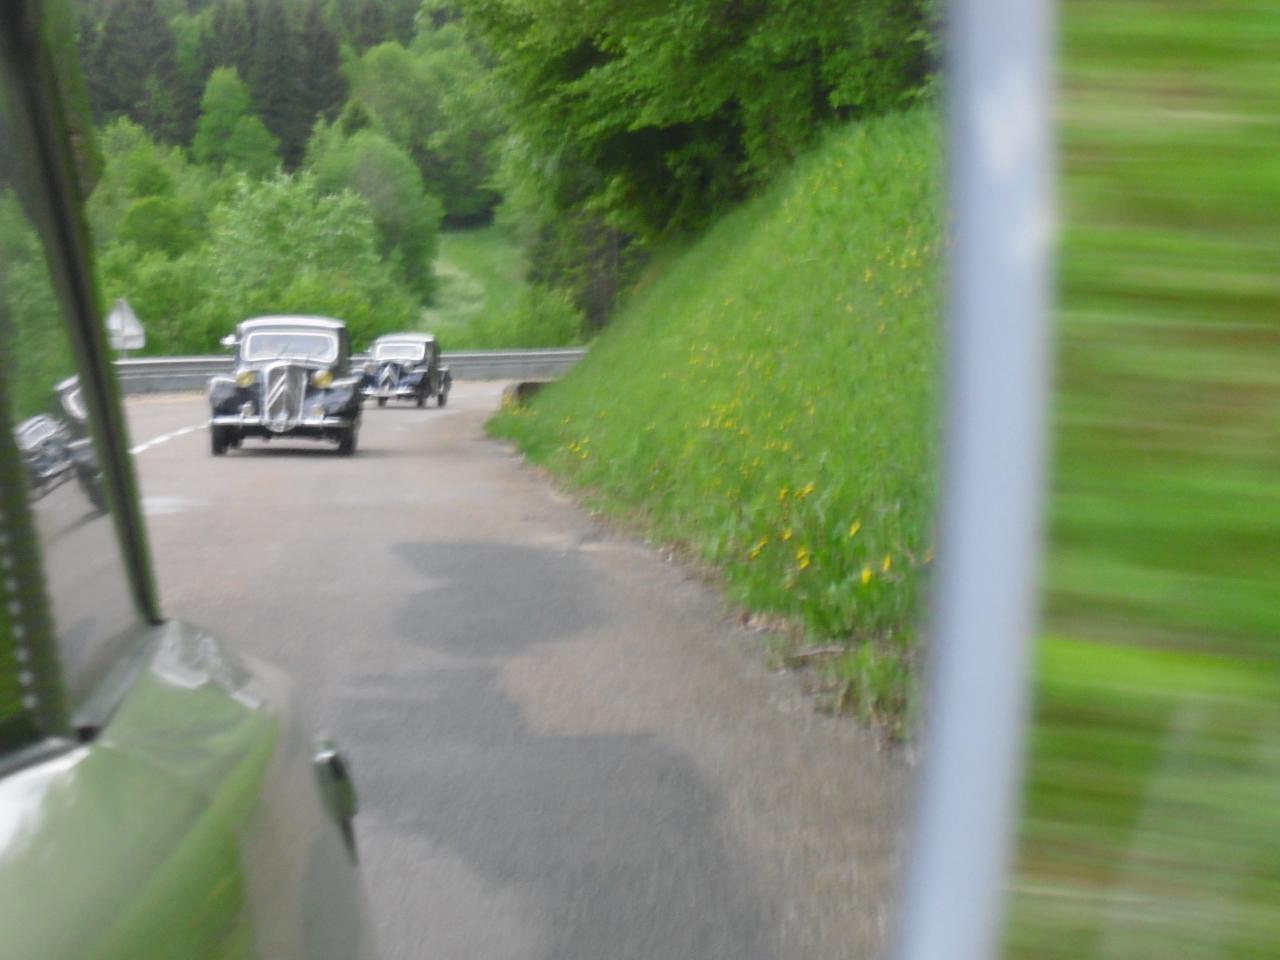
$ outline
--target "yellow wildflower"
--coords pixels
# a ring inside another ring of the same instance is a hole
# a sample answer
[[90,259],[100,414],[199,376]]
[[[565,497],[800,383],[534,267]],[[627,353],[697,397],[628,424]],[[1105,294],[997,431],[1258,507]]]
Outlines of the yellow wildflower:
[[762,537],[752,548],[749,553],[749,558],[753,560],[759,557],[769,542],[767,537]]
[[783,531],[781,535],[781,538],[784,542],[792,540],[793,532],[791,528],[788,528]]
[[800,570],[806,569],[810,566],[811,560],[809,551],[807,547],[802,547],[797,550],[795,556]]
[[861,575],[861,581],[864,586],[870,583],[872,576],[872,570],[869,566],[864,565]]
[[783,486],[780,490],[778,496],[778,500],[780,503],[785,502],[790,491],[790,488],[787,486]]
[[854,520],[849,528],[848,535],[851,538],[857,535],[861,527],[861,524],[859,520]]
[[892,559],[890,555],[886,554],[883,559],[882,564],[882,571],[887,573],[891,570],[892,564]]

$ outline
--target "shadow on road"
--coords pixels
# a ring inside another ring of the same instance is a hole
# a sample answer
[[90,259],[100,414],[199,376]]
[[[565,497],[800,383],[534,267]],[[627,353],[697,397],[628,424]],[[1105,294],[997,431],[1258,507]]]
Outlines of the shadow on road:
[[[773,960],[776,920],[769,902],[760,895],[745,856],[721,829],[721,799],[688,756],[650,735],[627,733],[548,733],[535,730],[500,685],[501,660],[598,625],[604,616],[590,568],[579,553],[478,542],[399,544],[393,549],[424,578],[425,589],[409,601],[397,622],[401,638],[476,659],[475,665],[357,683],[342,706],[341,725],[354,750],[366,809],[385,832],[461,859],[492,888],[526,890],[540,913],[538,941],[520,956],[550,960],[714,960]],[[375,765],[360,766],[358,744],[377,742]]]

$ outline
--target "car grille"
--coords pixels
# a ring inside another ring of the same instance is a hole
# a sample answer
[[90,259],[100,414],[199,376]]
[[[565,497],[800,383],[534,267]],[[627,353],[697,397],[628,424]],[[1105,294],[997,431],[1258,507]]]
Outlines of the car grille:
[[379,376],[379,386],[384,387],[395,388],[398,384],[400,376],[400,369],[399,365],[392,363],[388,363],[383,366]]
[[291,429],[301,419],[306,385],[307,372],[304,368],[288,364],[273,364],[264,369],[262,383],[262,414],[266,427],[273,432],[280,433]]

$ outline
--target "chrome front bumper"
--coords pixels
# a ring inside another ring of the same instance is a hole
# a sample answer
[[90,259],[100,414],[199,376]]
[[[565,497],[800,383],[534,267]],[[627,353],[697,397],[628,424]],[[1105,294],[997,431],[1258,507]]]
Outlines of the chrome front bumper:
[[[211,417],[208,425],[268,430],[272,430],[267,421],[258,415],[225,414]],[[351,422],[350,418],[330,416],[305,416],[291,422],[284,432],[298,428],[315,428],[348,427]]]

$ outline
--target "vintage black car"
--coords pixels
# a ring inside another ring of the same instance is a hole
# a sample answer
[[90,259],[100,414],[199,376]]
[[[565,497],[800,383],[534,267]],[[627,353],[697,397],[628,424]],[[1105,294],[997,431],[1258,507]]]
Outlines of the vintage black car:
[[335,319],[300,316],[277,316],[244,320],[223,343],[235,347],[236,355],[232,375],[213,377],[209,384],[211,447],[214,456],[239,445],[246,436],[262,438],[301,437],[338,442],[338,453],[349,455],[355,451],[362,407],[361,377],[350,375],[350,335],[343,323]]
[[391,399],[413,400],[421,408],[434,396],[439,407],[446,405],[453,378],[448,368],[441,363],[439,344],[433,335],[416,333],[398,333],[379,337],[370,348],[370,359],[365,366],[363,382],[365,395],[376,399],[379,406],[383,406]]
[[40,497],[74,477],[92,506],[100,511],[105,509],[100,472],[85,424],[85,418],[77,377],[71,377],[55,386],[61,409],[52,414],[43,413],[32,416],[17,424],[13,431],[15,443],[25,469],[29,486],[35,497]]

